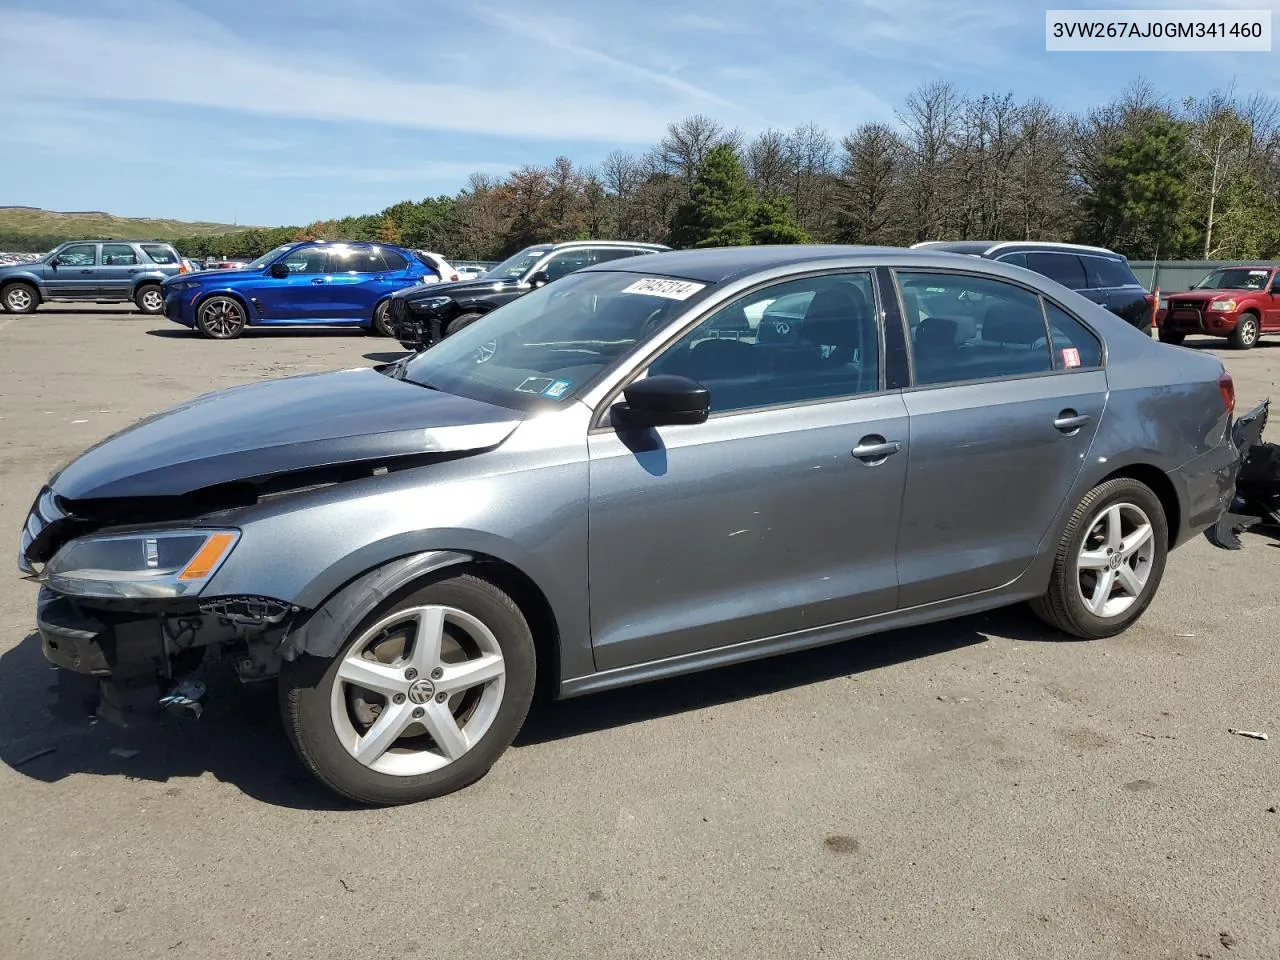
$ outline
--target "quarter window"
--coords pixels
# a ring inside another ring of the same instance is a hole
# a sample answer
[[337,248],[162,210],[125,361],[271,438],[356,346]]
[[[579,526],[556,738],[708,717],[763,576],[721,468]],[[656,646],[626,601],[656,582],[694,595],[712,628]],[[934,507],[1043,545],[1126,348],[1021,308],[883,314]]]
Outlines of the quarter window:
[[172,264],[177,262],[177,257],[174,250],[163,245],[143,244],[142,248],[153,262],[160,264]]
[[1020,287],[990,278],[958,274],[937,274],[900,271],[896,274],[906,302],[913,302],[919,318],[911,337],[917,385],[936,385],[988,379],[1028,376],[1052,370],[1047,330],[1039,296]]
[[1096,336],[1080,322],[1052,303],[1044,301],[1045,309],[1052,337],[1052,358],[1055,369],[1094,368],[1101,366],[1101,345]]
[[880,379],[879,333],[870,274],[859,272],[791,281],[759,291],[716,311],[649,365],[649,375],[676,374],[696,380],[708,388],[712,413],[848,397],[878,391]]
[[127,244],[102,244],[102,266],[116,266],[135,265],[139,262],[133,247]]
[[1033,253],[1027,253],[1027,267],[1062,284],[1072,290],[1088,289],[1088,283],[1081,258],[1073,254],[1053,253]]
[[400,254],[393,250],[382,248],[380,251],[382,259],[384,260],[386,269],[392,271],[400,271],[406,269],[408,265],[407,260]]

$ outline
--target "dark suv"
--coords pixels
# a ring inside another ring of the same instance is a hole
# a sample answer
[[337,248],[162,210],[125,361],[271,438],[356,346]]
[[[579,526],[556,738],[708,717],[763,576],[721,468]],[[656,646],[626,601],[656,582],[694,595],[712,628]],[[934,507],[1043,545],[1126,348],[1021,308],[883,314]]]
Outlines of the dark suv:
[[165,279],[188,271],[175,248],[170,243],[145,241],[76,241],[62,244],[38,260],[0,267],[0,302],[9,313],[31,313],[42,303],[50,301],[133,302],[144,314],[159,314],[165,308],[160,286]]
[[1056,281],[1107,308],[1143,332],[1150,333],[1154,315],[1155,301],[1131,270],[1126,257],[1105,248],[1054,242],[1020,241],[930,241],[914,244],[914,247],[971,255],[1024,267]]
[[527,247],[474,279],[412,288],[396,292],[390,299],[386,319],[386,327],[406,349],[421,350],[466,326],[485,314],[545,284],[583,268],[612,260],[670,250],[664,244],[612,241],[572,241],[555,244],[543,244]]

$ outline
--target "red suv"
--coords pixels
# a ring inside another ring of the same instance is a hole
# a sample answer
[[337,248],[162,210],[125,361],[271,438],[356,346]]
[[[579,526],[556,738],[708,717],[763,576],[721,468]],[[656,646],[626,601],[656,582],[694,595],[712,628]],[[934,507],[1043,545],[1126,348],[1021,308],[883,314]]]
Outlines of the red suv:
[[1179,345],[1189,333],[1226,337],[1235,349],[1252,348],[1263,333],[1280,332],[1280,266],[1274,264],[1232,266],[1215,269],[1188,291],[1163,297],[1157,317],[1160,341]]

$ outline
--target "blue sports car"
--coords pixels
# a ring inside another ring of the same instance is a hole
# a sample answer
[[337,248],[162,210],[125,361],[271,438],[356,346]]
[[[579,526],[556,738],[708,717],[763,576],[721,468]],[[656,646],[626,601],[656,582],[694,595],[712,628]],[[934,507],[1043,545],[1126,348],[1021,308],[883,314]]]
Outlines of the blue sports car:
[[279,246],[239,269],[211,271],[178,276],[163,285],[166,317],[213,339],[233,339],[250,326],[308,325],[361,327],[386,336],[385,316],[388,298],[399,289],[439,279],[435,269],[408,250],[389,245],[360,242],[300,241]]

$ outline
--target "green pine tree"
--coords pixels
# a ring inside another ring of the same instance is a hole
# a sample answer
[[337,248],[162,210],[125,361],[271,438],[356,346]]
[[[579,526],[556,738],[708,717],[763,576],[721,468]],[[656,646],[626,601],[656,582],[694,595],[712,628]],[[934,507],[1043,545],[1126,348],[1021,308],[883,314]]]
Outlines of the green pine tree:
[[679,205],[672,219],[670,235],[672,245],[678,247],[705,247],[746,245],[750,243],[755,203],[752,188],[745,169],[732,146],[727,144],[716,147],[707,154],[691,187],[688,199]]
[[751,231],[751,243],[756,244],[799,244],[811,242],[807,232],[795,221],[792,205],[788,197],[779,193],[771,193],[762,198],[756,205],[752,218]]

